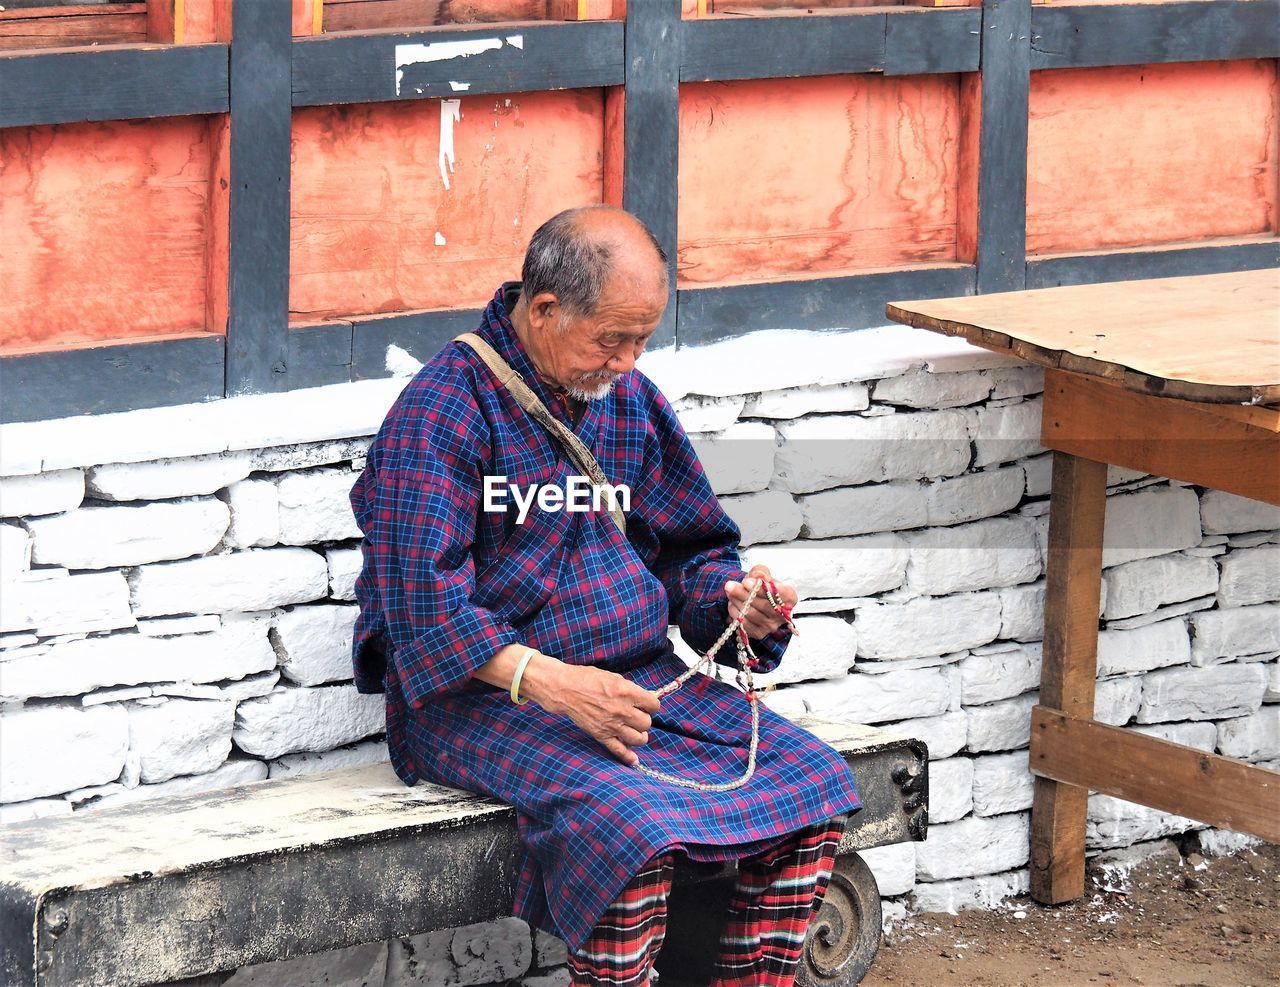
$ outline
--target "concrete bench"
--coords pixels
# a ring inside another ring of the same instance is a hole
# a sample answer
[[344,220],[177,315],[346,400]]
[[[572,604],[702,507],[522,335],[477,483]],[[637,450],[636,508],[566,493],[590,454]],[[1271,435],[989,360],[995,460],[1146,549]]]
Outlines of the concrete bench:
[[[90,987],[158,984],[239,967],[489,920],[511,914],[519,847],[512,808],[473,794],[426,784],[407,789],[386,763],[308,776],[258,782],[210,793],[169,797],[113,808],[16,824],[0,829],[0,984]],[[813,720],[803,723],[842,753],[856,772],[865,808],[854,816],[844,838],[827,902],[809,932],[801,984],[853,984],[861,980],[880,943],[880,901],[873,877],[855,851],[924,837],[927,823],[927,752],[921,742],[864,727]],[[683,981],[695,981],[709,972],[718,910],[712,900],[733,874],[730,866],[681,872],[671,897],[672,927],[659,969],[675,965]]]

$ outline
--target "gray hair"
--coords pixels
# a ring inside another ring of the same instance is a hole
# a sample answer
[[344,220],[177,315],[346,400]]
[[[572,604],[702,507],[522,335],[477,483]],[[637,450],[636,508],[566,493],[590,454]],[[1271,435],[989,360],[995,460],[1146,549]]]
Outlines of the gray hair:
[[[613,249],[607,239],[582,233],[580,221],[585,213],[594,210],[615,208],[606,206],[586,206],[563,211],[542,224],[534,233],[527,249],[522,268],[522,297],[530,299],[543,292],[553,293],[568,316],[578,318],[594,314],[606,281],[613,269]],[[661,261],[665,280],[667,256],[650,230],[640,224]]]

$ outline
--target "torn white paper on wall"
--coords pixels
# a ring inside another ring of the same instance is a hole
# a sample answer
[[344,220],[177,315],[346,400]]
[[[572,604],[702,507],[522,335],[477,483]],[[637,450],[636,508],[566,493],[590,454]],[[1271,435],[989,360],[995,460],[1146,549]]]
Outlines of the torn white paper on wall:
[[445,190],[450,190],[450,176],[453,172],[455,160],[454,145],[454,124],[460,121],[460,99],[441,99],[440,104],[441,114],[438,163]]

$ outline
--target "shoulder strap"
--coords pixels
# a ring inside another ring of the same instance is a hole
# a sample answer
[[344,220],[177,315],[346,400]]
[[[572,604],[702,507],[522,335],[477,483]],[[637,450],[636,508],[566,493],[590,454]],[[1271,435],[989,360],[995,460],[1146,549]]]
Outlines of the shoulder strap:
[[[563,448],[576,465],[597,486],[609,486],[608,480],[592,453],[574,432],[553,416],[537,396],[525,383],[522,377],[481,337],[473,333],[465,333],[455,337],[455,341],[468,345],[479,355],[500,383],[504,385],[531,417],[546,429]],[[617,504],[616,498],[610,497],[609,512],[621,532],[626,533],[625,514]]]

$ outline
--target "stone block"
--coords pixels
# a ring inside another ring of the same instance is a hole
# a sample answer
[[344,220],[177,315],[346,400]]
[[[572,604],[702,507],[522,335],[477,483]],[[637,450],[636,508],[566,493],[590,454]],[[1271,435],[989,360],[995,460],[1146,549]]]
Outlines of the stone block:
[[222,987],[312,987],[383,987],[387,977],[388,942],[380,941],[283,960],[241,967],[227,980],[222,983]]
[[265,697],[246,700],[237,705],[233,741],[244,751],[270,760],[288,753],[327,750],[356,741],[385,730],[385,697],[379,694],[363,695],[356,692],[354,685],[284,688]]
[[130,463],[119,463],[97,466],[89,470],[86,480],[88,494],[100,500],[123,501],[157,500],[211,494],[248,476],[251,469],[250,453],[241,451],[210,455]]
[[352,648],[354,625],[360,609],[356,606],[320,604],[296,607],[277,616],[271,635],[283,676],[300,685],[316,685],[334,681],[349,680],[353,677]]
[[760,543],[788,542],[797,537],[802,526],[802,512],[794,498],[782,491],[767,490],[754,493],[720,498],[721,507],[739,526],[741,533],[740,545],[745,546]]
[[806,538],[822,539],[919,527],[928,523],[928,496],[924,487],[917,481],[880,483],[822,491],[797,498],[803,517],[803,533]]
[[1224,608],[1247,606],[1280,599],[1280,545],[1268,544],[1257,547],[1233,551],[1220,558],[1221,577],[1217,593],[1219,605]]
[[1209,664],[1221,659],[1280,651],[1280,603],[1267,603],[1244,607],[1223,608],[1196,614],[1188,618],[1192,636],[1191,660],[1194,665]]
[[1272,531],[1280,529],[1280,507],[1218,490],[1206,490],[1201,498],[1201,512],[1205,534],[1228,534],[1257,531]]
[[1265,761],[1280,758],[1280,705],[1267,705],[1247,716],[1223,721],[1217,724],[1217,745],[1219,754],[1252,762]]
[[0,524],[0,584],[17,580],[31,568],[32,540],[28,530],[16,524]]
[[142,783],[162,782],[179,775],[195,775],[211,771],[225,761],[230,753],[235,704],[230,702],[177,699],[159,706],[129,709],[129,732],[130,752],[138,757]]
[[992,518],[950,527],[933,528],[901,536],[911,551],[906,570],[906,583],[911,592],[933,596],[1025,583],[1038,579],[1043,569],[1034,524],[1019,518]]
[[280,472],[302,469],[345,462],[354,464],[366,456],[372,438],[368,434],[322,441],[298,443],[252,450],[252,467],[253,471]]
[[803,701],[806,712],[819,716],[868,724],[883,723],[906,718],[937,716],[948,711],[950,706],[950,682],[945,668],[922,668],[888,672],[874,675],[855,673],[843,679],[788,687],[786,693],[792,701]]
[[[39,819],[70,815],[73,811],[73,805],[65,799],[57,798],[40,798],[26,801],[0,805],[0,826]],[[911,860],[914,866],[914,854]]]
[[1030,457],[1020,461],[1026,473],[1026,488],[1025,492],[1028,497],[1046,497],[1051,493],[1052,477],[1052,452]]
[[88,707],[51,705],[0,712],[0,802],[16,802],[67,792],[85,786],[105,784],[116,779],[123,769],[128,745],[128,716],[123,707],[114,705]]
[[259,479],[248,479],[229,485],[223,496],[230,512],[230,522],[226,537],[227,546],[233,548],[268,547],[278,544],[280,540],[280,516],[278,488],[275,482]]
[[75,509],[83,501],[85,490],[84,472],[79,469],[67,469],[29,475],[0,477],[0,517],[19,517],[26,518],[55,514]]
[[943,409],[973,404],[986,399],[992,388],[992,381],[981,371],[930,373],[922,367],[912,369],[903,374],[875,382],[871,396],[876,402],[904,406],[916,409]]
[[868,387],[865,383],[850,382],[766,391],[748,397],[742,412],[744,417],[773,419],[777,420],[794,419],[814,413],[833,413],[865,410],[869,404]]
[[572,981],[572,974],[568,967],[562,967],[537,976],[526,976],[520,980],[519,987],[571,987]]
[[1120,619],[1108,621],[1106,626],[1108,630],[1130,630],[1161,622],[1214,607],[1216,603],[1216,596],[1206,596],[1162,607],[1148,613]]
[[972,707],[965,710],[968,719],[966,748],[973,753],[1008,751],[1025,747],[1029,745],[1031,708],[1038,702],[1038,693],[1032,693],[992,704]]
[[228,507],[219,500],[208,498],[161,502],[132,506],[85,507],[63,514],[31,521],[30,528],[34,536],[33,561],[43,565],[58,565],[73,569],[104,569],[202,555],[216,547],[227,530],[229,516]]
[[1099,633],[1097,648],[1098,674],[1104,676],[1151,670],[1157,668],[1189,663],[1191,656],[1191,645],[1186,625],[1181,619],[1174,619],[1129,630],[1104,630]]
[[1181,553],[1144,559],[1116,565],[1104,571],[1103,578],[1107,586],[1107,602],[1103,617],[1114,619],[1149,613],[1166,604],[1214,594],[1218,589],[1218,568],[1213,559],[1185,555]]
[[1027,893],[1029,889],[1029,871],[1025,868],[1005,873],[974,878],[936,882],[917,885],[914,895],[914,911],[918,913],[938,913],[957,914],[961,910],[984,909],[994,909],[1011,897]]
[[221,617],[216,614],[205,614],[197,616],[145,619],[138,622],[137,629],[139,633],[149,637],[170,637],[187,634],[216,632],[221,629],[222,623]]
[[328,565],[330,597],[337,600],[356,600],[355,585],[363,564],[362,549],[357,548],[328,548],[325,554]]
[[743,410],[746,398],[740,395],[710,397],[701,395],[687,395],[673,403],[673,409],[684,430],[689,434],[721,431],[733,425]]
[[372,740],[331,750],[287,755],[269,763],[268,768],[270,778],[297,776],[338,770],[361,765],[382,763],[389,760],[389,752],[385,740]]
[[168,796],[198,794],[218,791],[241,785],[263,780],[268,776],[267,765],[257,760],[242,758],[234,758],[225,761],[213,770],[201,774],[180,776],[153,784],[140,784],[126,790],[104,795],[92,804],[95,809],[127,804]]
[[1029,769],[1029,757],[1027,751],[1016,751],[1010,753],[989,755],[976,758],[971,762],[973,766],[973,810],[976,815],[985,817],[994,816],[1030,809],[1033,801],[1034,779]]
[[262,610],[319,599],[327,595],[329,579],[325,557],[305,548],[272,548],[251,550],[178,562],[156,563],[140,567],[131,573],[129,581],[134,611],[139,617],[175,614]]
[[926,487],[926,504],[927,524],[932,526],[957,524],[998,515],[1017,507],[1022,498],[1026,474],[1021,466],[1012,466],[964,474],[960,476],[935,482]]
[[1245,716],[1259,709],[1266,686],[1266,671],[1260,666],[1234,663],[1201,668],[1177,668],[1148,673],[1143,680],[1142,703],[1137,715],[1139,723],[1217,719]]
[[269,619],[266,614],[227,614],[218,632],[156,639],[137,634],[119,634],[75,640],[53,646],[42,654],[8,660],[1,666],[0,693],[13,699],[37,696],[75,696],[101,687],[172,681],[181,676],[184,681],[203,682],[237,678],[275,668],[276,658],[267,637]]
[[965,706],[982,705],[1017,696],[1037,688],[1040,681],[1042,647],[1039,642],[1015,647],[1011,650],[987,654],[972,654],[960,661],[961,699]]
[[972,414],[961,409],[874,417],[842,416],[822,416],[779,424],[778,432],[783,444],[777,449],[776,474],[778,483],[793,493],[806,493],[845,485],[957,475],[969,467]]
[[954,757],[948,759],[933,761],[929,764],[929,822],[931,826],[955,821],[969,814],[973,809],[974,761],[966,757]]
[[1132,494],[1116,494],[1107,498],[1102,563],[1104,569],[1139,559],[1160,556],[1199,545],[1202,537],[1199,513],[1199,502],[1193,490],[1180,487],[1151,487]]
[[1037,641],[1043,639],[1045,584],[1043,580],[1038,582],[1000,588],[997,593],[1000,605],[1000,620],[999,637],[1020,642]]
[[359,538],[361,533],[353,515],[349,497],[358,474],[349,470],[321,469],[305,472],[284,474],[278,482],[280,542],[287,545],[306,545],[322,542]]
[[928,840],[915,844],[917,859],[917,878],[922,881],[934,881],[994,874],[1026,866],[1029,861],[1029,817],[1025,812],[985,818],[972,816],[959,821],[930,827]]
[[949,758],[964,748],[967,740],[967,715],[961,711],[950,711],[938,716],[908,720],[886,724],[884,728],[891,732],[921,740],[926,744],[930,761]]
[[772,426],[759,422],[740,422],[720,432],[698,434],[690,440],[716,495],[756,492],[767,488],[774,469],[776,437]]
[[915,884],[916,857],[914,843],[906,842],[860,850],[858,854],[871,870],[881,896],[890,897],[904,894],[912,890]]
[[1258,846],[1263,842],[1256,837],[1222,829],[1210,828],[1200,831],[1199,836],[1200,851],[1206,856],[1213,857],[1235,855],[1246,849]]
[[972,466],[976,469],[997,463],[1006,463],[1044,452],[1040,442],[1042,400],[1035,399],[1001,407],[983,407],[978,409],[974,440],[975,452]]
[[1280,702],[1280,663],[1272,663],[1266,667],[1267,681],[1264,693],[1264,702],[1269,703],[1273,703]]
[[901,536],[888,532],[852,538],[794,542],[786,545],[756,545],[744,553],[747,567],[763,563],[778,577],[793,585],[802,598],[845,597],[866,596],[901,585],[909,554]]
[[1044,368],[1040,366],[1024,365],[996,368],[982,371],[992,383],[991,400],[997,400],[1018,396],[1025,396],[1041,393],[1044,388]]
[[1144,725],[1135,725],[1129,728],[1137,733],[1162,739],[1212,753],[1216,750],[1218,729],[1216,723],[1202,722],[1169,723]]
[[1000,628],[1000,599],[995,593],[965,593],[943,598],[920,598],[901,603],[876,603],[858,609],[854,626],[858,633],[859,657],[874,660],[887,660],[953,653],[990,642],[998,636]]
[[561,965],[568,962],[568,949],[564,941],[540,929],[534,929],[534,965],[541,969]]
[[1090,794],[1088,801],[1088,814],[1086,832],[1086,848],[1105,849],[1128,846],[1141,841],[1152,840],[1201,828],[1205,825],[1191,819],[1100,794]]
[[520,919],[505,918],[497,921],[391,940],[387,969],[387,985],[398,987],[443,987],[503,983],[529,971],[533,951],[532,938],[528,925]]
[[1142,703],[1143,691],[1143,678],[1139,676],[1121,676],[1113,678],[1102,679],[1097,682],[1095,689],[1095,700],[1094,717],[1098,722],[1115,726],[1123,726],[1130,722],[1137,714]]
[[838,617],[812,616],[797,618],[796,623],[798,633],[793,637],[776,671],[754,677],[761,686],[842,677],[853,667],[857,648],[857,637],[853,627],[845,620]]
[[130,627],[136,623],[129,607],[129,592],[123,575],[117,571],[71,575],[60,575],[46,579],[19,580],[0,587],[0,632],[32,630],[40,637]]

